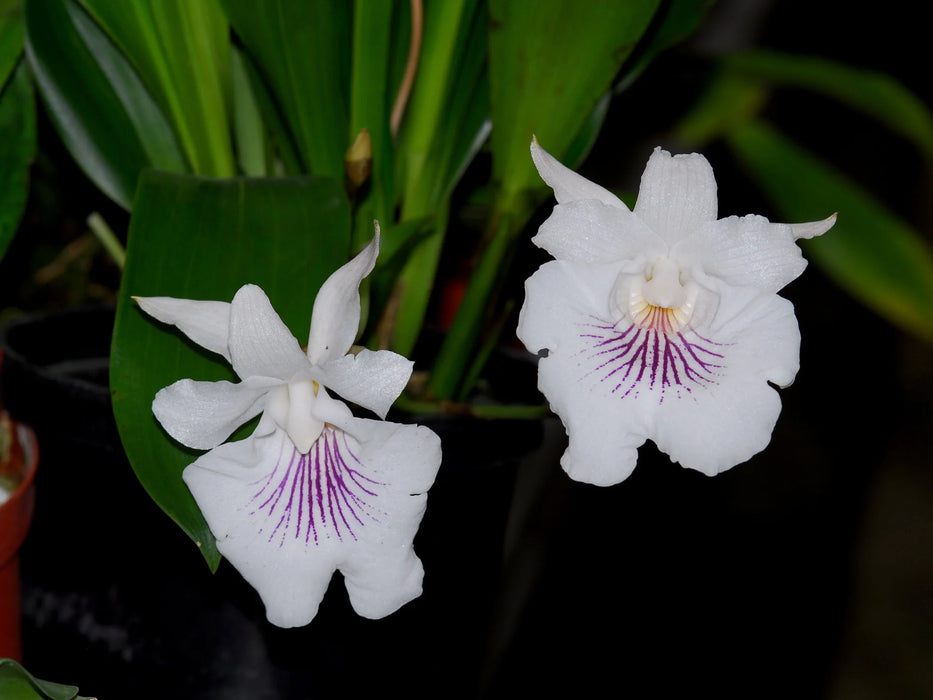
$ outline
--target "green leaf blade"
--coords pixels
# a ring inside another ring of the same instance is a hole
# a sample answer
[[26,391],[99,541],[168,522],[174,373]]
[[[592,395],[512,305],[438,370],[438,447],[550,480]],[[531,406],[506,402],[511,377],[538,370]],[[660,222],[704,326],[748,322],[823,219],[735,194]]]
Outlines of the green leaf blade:
[[9,244],[16,233],[25,209],[29,186],[29,169],[36,150],[36,120],[34,96],[26,64],[22,61],[0,95],[0,162],[4,163],[0,175],[0,259],[2,259]]
[[928,159],[933,159],[933,112],[916,96],[891,76],[875,71],[858,68],[831,60],[763,51],[755,51],[728,56],[723,62],[723,67],[730,73],[749,80],[808,89],[831,97],[845,105],[875,119],[892,131],[912,141]]
[[78,687],[60,684],[41,680],[35,677],[19,664],[8,658],[0,658],[0,697],[4,700],[90,700],[78,695]]
[[152,164],[133,122],[108,77],[100,67],[71,20],[69,10],[72,0],[27,0],[25,16],[25,47],[33,75],[53,121],[65,145],[90,179],[109,197],[126,209],[130,208],[139,172]]
[[868,193],[798,146],[763,124],[755,122],[735,130],[726,138],[735,154],[789,221],[819,220],[838,209],[839,221],[826,235],[804,244],[805,252],[841,286],[876,312],[905,329],[933,343],[933,252],[917,231],[886,209]]
[[266,0],[260,3],[249,0],[223,0],[223,5],[230,22],[275,98],[301,154],[306,172],[343,179],[343,156],[347,147],[350,58],[350,3],[313,0],[294,2],[287,0]]
[[153,3],[143,0],[84,0],[85,4],[133,64],[154,97],[170,120],[189,162],[195,173],[222,177],[236,174],[230,135],[229,114],[232,94],[229,55],[228,25],[217,0],[163,0]]
[[647,29],[660,2],[613,3],[597,8],[570,0],[541,3],[517,3],[506,0],[489,0],[490,26],[489,51],[493,129],[491,140],[495,176],[504,189],[504,197],[507,201],[529,187],[538,187],[540,182],[528,152],[532,135],[536,135],[544,148],[561,158]]

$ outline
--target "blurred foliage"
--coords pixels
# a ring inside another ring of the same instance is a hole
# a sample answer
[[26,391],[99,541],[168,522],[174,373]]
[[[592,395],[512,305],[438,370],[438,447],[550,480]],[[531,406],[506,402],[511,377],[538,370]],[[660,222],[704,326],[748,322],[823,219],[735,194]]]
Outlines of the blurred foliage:
[[851,295],[887,319],[919,337],[933,342],[933,252],[928,237],[892,212],[870,192],[780,131],[780,127],[767,124],[762,114],[772,91],[793,88],[836,101],[843,107],[871,118],[879,126],[906,140],[933,166],[933,112],[918,98],[890,76],[823,59],[760,51],[728,55],[719,60],[711,83],[690,112],[681,119],[675,134],[690,147],[700,149],[721,138],[751,178],[770,199],[785,221],[818,220],[834,212],[825,209],[832,206],[840,216],[831,234],[804,243],[805,254]]

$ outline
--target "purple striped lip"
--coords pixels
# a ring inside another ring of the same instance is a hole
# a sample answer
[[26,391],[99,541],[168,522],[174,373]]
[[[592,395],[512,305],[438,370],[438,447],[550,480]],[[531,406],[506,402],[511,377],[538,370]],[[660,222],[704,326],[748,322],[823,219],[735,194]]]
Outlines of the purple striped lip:
[[670,330],[667,323],[655,323],[643,326],[632,324],[623,327],[594,318],[592,323],[584,324],[580,336],[589,345],[581,354],[583,358],[580,364],[588,367],[585,376],[596,375],[603,386],[622,398],[638,396],[641,391],[656,392],[660,404],[669,392],[680,397],[696,388],[714,384],[723,369],[722,345],[699,335],[690,329]]
[[376,507],[380,488],[386,485],[363,474],[364,466],[349,446],[346,433],[327,424],[324,429],[308,453],[302,454],[287,440],[286,445],[292,447],[290,454],[285,448],[272,472],[265,478],[252,482],[258,488],[248,505],[250,517],[259,521],[259,533],[268,534],[269,543],[277,540],[280,548],[289,537],[307,545],[317,545],[323,540],[358,540],[358,532],[368,524],[377,522],[387,514]]

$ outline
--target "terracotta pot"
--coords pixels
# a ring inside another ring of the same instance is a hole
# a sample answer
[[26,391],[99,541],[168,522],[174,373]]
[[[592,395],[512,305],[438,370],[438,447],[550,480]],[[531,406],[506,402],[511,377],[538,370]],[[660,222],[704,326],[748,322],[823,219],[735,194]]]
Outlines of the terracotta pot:
[[34,478],[38,462],[38,451],[36,439],[31,429],[15,422],[4,412],[0,411],[0,476],[16,485],[8,499],[0,505],[0,656],[21,661],[21,639],[19,557],[19,548],[25,538],[31,523],[35,498]]

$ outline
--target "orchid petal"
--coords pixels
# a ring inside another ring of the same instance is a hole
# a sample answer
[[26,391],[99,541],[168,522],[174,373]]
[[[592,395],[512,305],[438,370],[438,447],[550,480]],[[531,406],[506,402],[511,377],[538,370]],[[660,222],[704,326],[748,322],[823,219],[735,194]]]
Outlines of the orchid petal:
[[779,296],[755,294],[752,290],[732,290],[723,296],[725,306],[721,307],[713,326],[702,332],[716,338],[722,355],[721,366],[714,381],[695,391],[683,401],[667,401],[659,405],[651,435],[660,449],[685,466],[712,476],[747,460],[767,446],[781,409],[779,394],[768,382],[784,388],[792,382],[798,368],[800,337],[792,304]]
[[739,218],[734,216],[702,225],[694,235],[677,243],[675,255],[680,259],[694,261],[701,265],[705,273],[735,286],[754,286],[765,292],[775,293],[802,273],[807,264],[795,240],[795,229],[789,224],[770,223],[765,217],[751,215]]
[[152,408],[155,416],[166,432],[183,445],[196,449],[212,449],[226,439],[241,425],[259,414],[264,409],[266,392],[278,383],[276,379],[263,377],[250,377],[239,383],[198,381],[182,379],[159,391],[154,398]]
[[613,484],[625,479],[636,465],[637,449],[645,440],[645,430],[635,411],[620,411],[620,398],[611,391],[617,382],[613,377],[606,378],[597,370],[604,360],[599,358],[600,348],[594,349],[594,335],[611,322],[606,321],[608,310],[606,302],[615,280],[615,271],[611,265],[587,267],[556,260],[544,265],[526,281],[526,301],[522,309],[518,326],[518,336],[531,351],[548,350],[539,361],[538,376],[539,388],[549,400],[551,408],[564,422],[571,441],[560,462],[567,473],[576,480],[601,485]]
[[389,614],[421,593],[422,566],[413,549],[413,540],[425,510],[428,490],[434,482],[441,460],[441,447],[439,437],[426,427],[358,419],[353,419],[345,428],[359,443],[359,462],[367,466],[369,477],[381,484],[379,506],[387,515],[360,537],[357,551],[340,565],[352,607],[357,613],[368,618],[379,618]]
[[837,219],[837,215],[835,213],[823,220],[796,224],[790,224],[795,239],[809,239],[823,234],[833,227]]
[[716,181],[711,167],[705,158],[698,154],[673,155],[657,147],[650,158],[642,177],[634,213],[670,245],[689,235],[701,224],[716,220],[718,207]]
[[157,320],[175,326],[199,346],[222,356],[230,362],[228,346],[230,306],[228,302],[191,300],[168,297],[133,297],[143,311]]
[[359,287],[361,282],[373,269],[379,252],[380,238],[379,224],[375,222],[375,236],[371,242],[355,257],[332,274],[321,287],[314,302],[307,352],[307,356],[312,364],[322,365],[335,358],[345,355],[350,348],[358,333],[361,314]]
[[573,201],[557,205],[550,216],[541,226],[532,241],[557,259],[588,263],[598,263],[635,258],[640,255],[663,251],[667,248],[665,242],[628,210],[609,206],[593,199]]
[[565,166],[541,147],[534,137],[531,144],[531,152],[532,158],[542,179],[554,190],[555,198],[559,204],[580,200],[595,200],[611,207],[628,211],[624,203],[608,190],[588,180]]
[[217,540],[218,548],[260,594],[271,623],[284,627],[306,625],[313,618],[334,571],[342,569],[353,608],[363,616],[377,618],[388,614],[421,593],[422,568],[411,544],[425,508],[426,494],[440,464],[440,440],[426,428],[347,418],[351,433],[329,426],[306,456],[299,453],[281,430],[266,437],[225,444],[202,456],[185,470],[184,477]]
[[274,377],[287,381],[308,369],[308,362],[297,341],[275,311],[264,291],[256,285],[245,285],[237,291],[231,304],[230,319],[230,345],[231,364],[240,377],[261,376]]
[[576,338],[582,333],[586,334],[588,325],[595,319],[608,319],[610,314],[609,301],[610,293],[616,278],[616,269],[614,265],[585,266],[559,260],[545,263],[525,283],[526,298],[521,310],[517,327],[517,336],[531,352],[567,352],[566,345],[576,348]]
[[357,354],[350,354],[327,362],[324,366],[315,369],[315,379],[349,401],[372,411],[382,418],[386,416],[391,405],[403,391],[412,373],[413,362],[389,350],[372,351],[364,349]]

